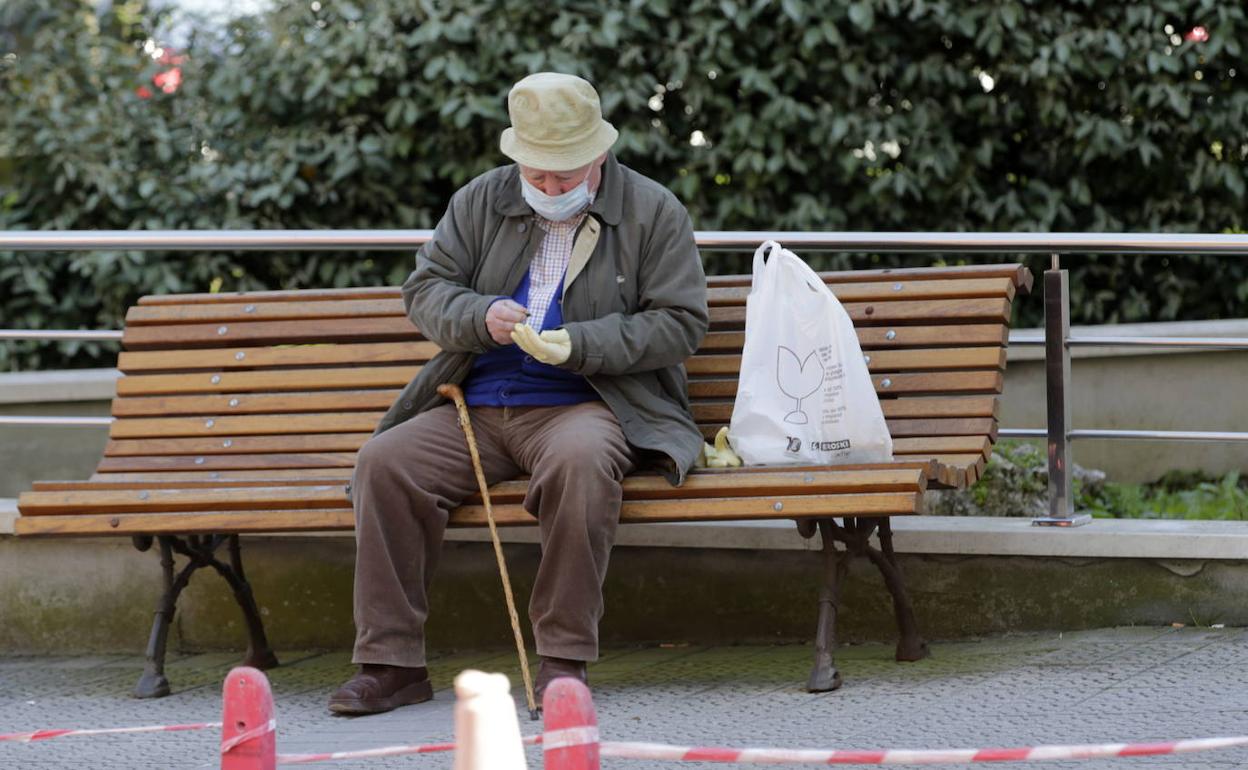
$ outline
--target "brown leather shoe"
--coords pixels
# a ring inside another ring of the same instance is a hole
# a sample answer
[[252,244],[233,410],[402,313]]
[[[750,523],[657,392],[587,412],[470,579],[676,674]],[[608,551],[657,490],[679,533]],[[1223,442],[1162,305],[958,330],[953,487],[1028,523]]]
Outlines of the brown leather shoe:
[[577,679],[583,683],[588,684],[587,665],[586,661],[541,656],[540,664],[534,687],[536,704],[541,710],[544,693],[549,684],[556,678],[567,677]]
[[390,711],[401,706],[419,703],[429,700],[434,696],[426,667],[410,668],[372,664],[364,664],[357,673],[333,694],[329,701],[329,709],[333,714],[348,715],[374,714]]

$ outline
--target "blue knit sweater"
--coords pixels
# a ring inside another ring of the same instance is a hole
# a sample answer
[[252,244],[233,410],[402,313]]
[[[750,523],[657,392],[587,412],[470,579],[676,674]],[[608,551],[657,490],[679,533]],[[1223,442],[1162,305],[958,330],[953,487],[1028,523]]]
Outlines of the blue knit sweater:
[[[487,352],[477,357],[467,379],[462,386],[467,404],[471,406],[555,406],[576,404],[600,398],[585,377],[535,360],[513,343]],[[543,321],[542,329],[554,329],[563,324],[562,309],[563,284],[562,279]],[[531,277],[527,273],[511,299],[522,305],[527,306]]]

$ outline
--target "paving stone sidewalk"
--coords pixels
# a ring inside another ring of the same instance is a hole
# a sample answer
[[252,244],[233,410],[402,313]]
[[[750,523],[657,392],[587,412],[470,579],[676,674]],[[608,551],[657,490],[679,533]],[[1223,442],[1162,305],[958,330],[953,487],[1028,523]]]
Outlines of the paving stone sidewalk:
[[[1011,635],[975,641],[933,644],[933,658],[915,664],[895,664],[886,645],[843,647],[837,659],[847,684],[838,692],[814,696],[801,691],[812,653],[807,646],[655,647],[610,650],[590,669],[603,738],[684,744],[805,748],[943,748],[1154,740],[1248,734],[1248,632],[1242,629],[1133,628],[1062,634]],[[220,720],[220,685],[237,656],[209,654],[175,658],[168,668],[176,693],[157,701],[136,701],[128,695],[141,666],[136,656],[28,657],[0,656],[0,733],[63,727],[104,727]],[[450,654],[430,662],[438,692],[433,702],[358,720],[330,717],[324,705],[329,692],[351,672],[347,653],[279,652],[284,666],[269,672],[276,696],[279,753],[316,752],[448,740],[452,737],[452,676],[468,667],[508,673],[519,686],[512,652],[502,651]],[[217,768],[218,731],[58,739],[25,745],[0,743],[0,768]],[[1130,768],[1163,766],[1192,769],[1248,767],[1248,750],[1226,750],[1182,757],[1020,764],[1028,768]],[[325,763],[322,767],[450,769],[450,754]],[[604,767],[643,770],[674,769],[676,764],[604,759]],[[521,711],[521,730],[527,734],[540,729]],[[541,767],[540,751],[530,750],[530,767]]]

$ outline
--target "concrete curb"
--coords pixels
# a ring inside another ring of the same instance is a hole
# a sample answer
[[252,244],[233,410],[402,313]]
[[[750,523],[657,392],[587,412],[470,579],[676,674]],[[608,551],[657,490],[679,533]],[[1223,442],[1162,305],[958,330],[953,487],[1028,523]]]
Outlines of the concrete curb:
[[[1027,518],[917,516],[892,518],[896,552],[907,554],[1092,558],[1134,558],[1180,560],[1248,560],[1248,529],[1242,522],[1218,521],[1099,519],[1076,529],[1034,527]],[[816,542],[802,539],[790,520],[716,523],[638,524],[620,527],[616,541],[619,546],[817,551]],[[538,533],[534,527],[500,529],[503,543],[538,543]],[[487,530],[448,530],[447,540],[466,542],[489,542]]]

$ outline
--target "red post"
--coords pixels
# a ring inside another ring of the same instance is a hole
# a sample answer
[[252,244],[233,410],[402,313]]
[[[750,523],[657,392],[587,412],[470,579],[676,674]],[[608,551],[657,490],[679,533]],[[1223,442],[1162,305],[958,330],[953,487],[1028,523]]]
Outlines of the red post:
[[272,692],[266,676],[258,669],[243,666],[234,668],[226,678],[223,689],[223,717],[220,770],[276,770],[276,738]]
[[559,678],[550,683],[543,696],[544,732],[544,770],[600,770],[600,755],[596,714],[589,688],[579,680],[571,678]]

